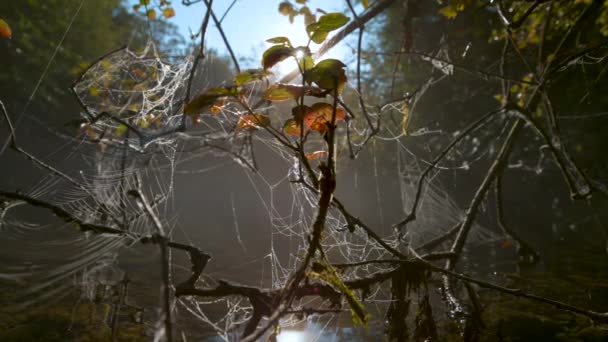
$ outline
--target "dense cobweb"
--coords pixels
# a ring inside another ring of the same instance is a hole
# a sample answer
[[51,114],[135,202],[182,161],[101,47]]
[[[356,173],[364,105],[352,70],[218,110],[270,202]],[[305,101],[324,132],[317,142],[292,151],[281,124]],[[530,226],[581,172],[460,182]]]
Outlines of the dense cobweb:
[[[72,145],[80,145],[74,157],[85,165],[69,176],[74,182],[52,173],[24,191],[25,195],[57,205],[84,222],[125,230],[124,236],[73,232],[73,225],[48,217],[36,222],[25,221],[19,210],[24,204],[17,201],[2,209],[2,237],[20,242],[46,231],[45,239],[29,245],[40,253],[25,265],[22,260],[2,272],[1,277],[27,283],[22,306],[36,305],[61,298],[75,289],[82,300],[97,300],[120,288],[128,275],[119,265],[119,254],[133,247],[142,236],[150,236],[156,233],[153,222],[132,196],[133,189],[142,192],[148,199],[172,239],[178,218],[173,206],[176,197],[175,180],[185,174],[205,176],[208,171],[224,167],[227,160],[242,167],[255,192],[266,211],[271,230],[269,248],[262,258],[250,261],[263,265],[247,284],[275,289],[282,288],[305,254],[317,203],[317,194],[297,182],[302,172],[297,157],[264,129],[238,130],[237,125],[244,111],[238,107],[226,106],[216,111],[193,116],[183,115],[183,102],[188,93],[196,94],[212,86],[205,78],[207,64],[201,63],[195,72],[191,72],[198,50],[182,58],[165,59],[152,41],[142,49],[123,48],[103,56],[84,71],[72,88],[82,107],[80,131],[78,137],[65,137]],[[487,151],[479,148],[479,141],[469,140],[455,156],[458,162],[441,164],[427,180],[415,221],[404,234],[391,228],[388,218],[383,217],[383,198],[379,172],[389,164],[376,156],[371,143],[360,147],[371,152],[364,165],[358,165],[348,159],[348,142],[343,140],[338,164],[349,163],[370,172],[374,189],[368,211],[379,213],[383,227],[376,227],[388,244],[398,249],[405,242],[414,246],[446,231],[462,218],[463,212],[443,188],[438,176],[443,172],[456,172],[483,158]],[[175,299],[178,314],[175,322],[186,316],[207,323],[207,331],[227,340],[235,339],[252,313],[249,302],[240,296],[214,299],[182,297]],[[428,164],[427,155],[409,148],[403,138],[404,132],[385,124],[378,136],[378,146],[397,158],[390,163],[393,177],[399,187],[399,211],[403,216],[411,208],[421,172]],[[360,229],[349,232],[344,217],[333,208],[327,218],[323,246],[331,261],[346,263],[392,257],[389,253]],[[390,296],[386,290],[378,286],[365,295],[373,317],[380,318]],[[239,222],[247,222],[233,203],[226,203],[228,215],[234,217],[235,227],[225,234],[234,234],[244,252],[252,242],[241,240]],[[283,175],[277,178],[265,175],[255,154],[273,154],[278,163],[271,165]],[[344,279],[367,276],[388,269],[389,266],[372,265],[344,271]],[[279,127],[286,118],[282,111],[264,103],[258,110],[269,115],[274,126]],[[267,84],[261,80],[250,86],[243,100],[252,105],[260,101],[260,90]],[[363,141],[368,131],[360,115],[352,124],[352,141]],[[326,320],[313,322],[322,331],[350,315],[340,314]],[[471,242],[495,238],[498,234],[475,228]],[[357,188],[357,174],[337,178],[344,188]],[[218,278],[205,273],[197,285],[210,288],[219,282]],[[293,314],[280,322],[285,327],[301,323],[305,318]],[[451,133],[428,130],[421,130],[416,133],[451,138]],[[199,168],[181,166],[208,157],[212,161]],[[400,108],[386,107],[383,112],[369,112],[374,120]],[[323,147],[323,139],[318,135],[310,138],[309,146]],[[190,268],[185,259],[182,265],[174,262],[175,269]],[[309,300],[303,300],[293,308],[310,306]],[[338,134],[345,135],[345,126],[340,126]],[[60,251],[52,256],[41,251]],[[146,322],[153,328],[155,322],[151,319]],[[354,195],[349,190],[337,194]]]

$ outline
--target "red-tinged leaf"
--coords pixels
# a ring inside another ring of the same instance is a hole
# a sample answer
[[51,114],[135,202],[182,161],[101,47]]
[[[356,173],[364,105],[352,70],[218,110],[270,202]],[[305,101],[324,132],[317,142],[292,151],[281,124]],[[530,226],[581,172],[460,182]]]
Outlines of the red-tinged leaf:
[[310,153],[306,154],[306,158],[309,160],[313,160],[317,159],[324,158],[327,156],[327,151],[317,151]]
[[302,128],[301,127],[297,122],[295,119],[287,119],[283,127],[283,132],[287,135],[300,136]]
[[281,61],[289,57],[294,55],[294,49],[290,47],[282,45],[274,45],[269,48],[263,53],[262,62],[263,68],[266,69],[270,68]]
[[168,19],[175,16],[175,12],[173,8],[171,7],[167,7],[162,10],[162,12],[163,16]]
[[268,116],[261,114],[245,114],[240,117],[236,127],[237,132],[238,131],[246,129],[255,129],[259,128],[268,127],[271,123],[271,122]]
[[500,245],[501,248],[508,248],[512,246],[512,244],[511,240],[507,239],[506,239],[502,241]]
[[10,27],[7,22],[2,19],[0,19],[0,39],[11,39],[12,37],[12,31]]
[[[304,116],[304,125],[309,128],[313,129],[312,127],[316,124],[326,124],[331,122],[334,111],[333,105],[328,103],[320,102],[311,106]],[[335,121],[343,121],[346,117],[346,113],[344,109],[338,106],[335,111]],[[316,125],[317,129],[320,126]]]
[[327,124],[328,123],[316,121],[312,123],[309,128],[322,134],[328,131],[329,129],[329,128]]

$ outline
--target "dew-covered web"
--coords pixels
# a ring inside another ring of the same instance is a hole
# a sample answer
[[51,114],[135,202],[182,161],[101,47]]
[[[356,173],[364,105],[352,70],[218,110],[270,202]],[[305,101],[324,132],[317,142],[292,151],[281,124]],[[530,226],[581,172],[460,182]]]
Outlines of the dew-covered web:
[[[249,112],[235,104],[195,115],[183,115],[185,97],[222,84],[210,84],[205,75],[209,64],[202,63],[193,74],[191,68],[200,51],[196,49],[183,58],[165,58],[152,41],[144,47],[139,49],[127,47],[109,53],[91,64],[74,83],[74,94],[84,110],[73,116],[81,120],[79,136],[65,138],[69,142],[58,149],[69,153],[66,161],[81,163],[76,172],[61,174],[53,170],[23,192],[26,196],[58,206],[86,224],[105,226],[124,231],[122,235],[88,232],[74,233],[74,223],[63,222],[48,215],[39,220],[25,220],[24,200],[3,204],[1,217],[3,240],[27,241],[31,250],[45,251],[44,255],[33,253],[26,266],[19,260],[13,268],[3,269],[1,277],[26,283],[23,306],[60,300],[76,289],[80,299],[117,305],[129,274],[118,264],[120,254],[134,248],[140,239],[157,233],[154,222],[137,201],[134,191],[144,195],[159,218],[169,239],[179,236],[183,243],[196,245],[198,241],[180,226],[175,204],[179,197],[174,183],[181,177],[202,177],[236,163],[251,186],[246,189],[225,189],[230,195],[224,214],[233,225],[224,232],[238,240],[237,254],[246,256],[256,243],[241,237],[249,219],[238,208],[238,199],[244,191],[250,191],[264,210],[269,223],[268,248],[261,256],[239,257],[236,264],[214,259],[209,262],[227,266],[221,277],[205,272],[196,286],[211,288],[230,278],[228,271],[254,267],[256,271],[243,283],[269,289],[281,289],[301,262],[309,243],[310,228],[315,218],[318,194],[297,182],[302,176],[302,166],[292,152],[270,133],[279,131],[287,116],[284,109],[264,103],[253,109],[270,116],[271,128],[243,129],[240,119]],[[463,172],[484,158],[493,145],[480,142],[503,132],[503,122],[497,120],[489,133],[477,132],[464,140],[427,178],[416,219],[403,235],[389,226],[409,210],[415,197],[419,177],[433,155],[418,146],[410,146],[404,130],[385,124],[372,142],[359,146],[368,132],[364,118],[360,114],[351,123],[351,138],[356,149],[362,148],[360,161],[350,161],[348,142],[340,138],[338,156],[338,196],[364,196],[367,218],[379,224],[374,228],[388,244],[396,248],[405,241],[414,246],[445,232],[462,218],[464,212],[444,188],[440,175],[452,172]],[[174,299],[177,325],[181,320],[203,322],[205,326],[184,323],[183,329],[199,329],[227,340],[235,340],[252,315],[251,302],[240,296],[210,298],[185,296]],[[360,229],[349,232],[345,218],[333,207],[327,217],[323,243],[325,253],[333,263],[351,263],[392,257],[390,253]],[[390,296],[385,287],[373,286],[365,296],[372,316],[381,321]],[[372,275],[390,269],[388,264],[351,268],[343,272],[344,280]],[[438,131],[430,127],[419,127],[408,136],[447,141],[459,133]],[[351,316],[344,310],[330,318],[313,318],[307,322],[318,327],[319,334]],[[133,322],[155,328],[158,316],[146,317],[145,312],[134,300],[122,308],[135,312]],[[241,100],[252,107],[259,102],[267,81],[250,83]],[[190,267],[188,259],[180,259],[172,251],[173,285],[179,283]],[[476,226],[469,242],[484,241],[496,238],[499,234]],[[368,113],[373,120],[403,112],[399,104]],[[323,139],[319,134],[310,136],[307,146],[308,152],[324,149]],[[385,197],[385,171],[398,187],[396,197]],[[302,298],[293,308],[317,307],[330,309],[329,304]],[[289,315],[280,324],[286,328],[308,321],[300,315]],[[272,155],[273,165],[258,165],[265,155]],[[190,163],[207,159],[212,161],[195,167]],[[23,124],[41,125],[27,116]],[[340,136],[347,136],[344,124],[337,129]],[[389,164],[385,159],[388,155],[395,157]],[[273,168],[273,177],[264,173]],[[67,152],[78,145],[76,152]]]

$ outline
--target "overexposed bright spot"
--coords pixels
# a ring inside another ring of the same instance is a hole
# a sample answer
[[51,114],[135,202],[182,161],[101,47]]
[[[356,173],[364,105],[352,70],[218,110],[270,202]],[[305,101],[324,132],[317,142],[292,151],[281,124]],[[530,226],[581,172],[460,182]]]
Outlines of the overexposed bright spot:
[[310,336],[306,336],[308,335],[304,332],[302,331],[288,330],[282,330],[277,339],[278,342],[304,342],[309,341]]

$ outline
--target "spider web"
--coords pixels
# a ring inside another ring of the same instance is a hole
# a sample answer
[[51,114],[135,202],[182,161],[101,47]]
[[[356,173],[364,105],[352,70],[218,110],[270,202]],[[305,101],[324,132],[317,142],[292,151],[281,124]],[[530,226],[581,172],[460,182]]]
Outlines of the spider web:
[[[229,278],[228,271],[238,272],[254,266],[258,268],[239,281],[276,290],[282,288],[305,254],[317,203],[317,194],[295,183],[302,171],[298,161],[281,143],[262,130],[238,130],[238,122],[244,111],[228,105],[217,112],[188,117],[181,115],[190,77],[193,77],[192,93],[196,94],[214,85],[204,78],[207,71],[204,63],[191,75],[191,69],[198,52],[170,61],[163,58],[153,43],[149,42],[140,52],[123,48],[108,54],[90,66],[74,84],[75,95],[84,108],[79,137],[66,137],[70,144],[80,145],[75,157],[84,164],[73,184],[51,173],[23,192],[28,196],[56,204],[85,222],[126,229],[123,236],[73,232],[73,226],[48,217],[36,222],[24,219],[28,213],[18,201],[2,208],[2,238],[18,242],[23,254],[36,255],[25,267],[20,259],[0,273],[1,277],[27,284],[21,308],[59,300],[77,288],[81,300],[100,301],[119,290],[128,274],[118,262],[122,253],[137,253],[137,237],[154,235],[154,224],[128,193],[139,188],[149,199],[171,238],[179,237],[194,245],[214,234],[206,231],[194,234],[181,227],[179,213],[175,205],[183,194],[175,190],[181,176],[205,177],[236,163],[242,170],[239,182],[249,184],[249,188],[221,189],[231,197],[225,212],[233,226],[224,233],[239,245],[228,261],[214,260],[198,285],[212,287],[222,278]],[[358,171],[341,170],[340,163],[351,166],[374,179],[373,191],[362,195],[373,199],[366,204],[368,215],[378,223],[383,239],[396,248],[403,243],[398,233],[389,228],[390,220],[410,209],[420,172],[427,164],[424,153],[410,148],[403,140],[403,133],[386,125],[378,135],[377,148],[385,153],[379,156],[370,143],[364,147],[368,155],[349,162],[345,143],[339,152],[338,196],[356,196],[359,188]],[[414,245],[444,232],[461,218],[462,211],[443,189],[439,174],[466,169],[487,153],[471,140],[469,152],[456,153],[461,165],[441,165],[425,187],[417,219],[408,229],[405,240]],[[235,340],[253,312],[248,300],[238,297],[212,299],[185,297],[175,299],[178,323],[190,329],[200,329],[199,321],[207,324],[201,335],[214,334],[225,340]],[[328,257],[334,262],[352,262],[389,258],[389,253],[359,229],[351,233],[345,229],[347,221],[333,208],[327,219],[323,245]],[[243,234],[249,219],[240,208],[253,198],[262,209],[269,225],[262,254],[252,255],[259,248],[251,233]],[[384,287],[377,286],[367,294],[366,301],[374,317],[381,318],[391,297]],[[391,171],[398,186],[398,198],[384,198],[380,173],[385,169],[387,152],[396,157]],[[350,317],[341,313],[328,319],[313,316],[308,323],[317,327],[319,336],[331,325],[339,325]],[[345,280],[372,275],[390,268],[372,265],[346,271],[343,275]],[[188,272],[188,261],[172,255],[173,280]],[[287,119],[281,108],[261,107],[260,111],[269,115],[274,125]],[[158,315],[146,317],[144,308],[132,303],[131,308],[144,317],[134,323],[145,323],[154,331]],[[258,102],[265,82],[256,82],[250,88],[245,100],[251,104]],[[353,122],[353,141],[362,141],[366,133],[362,117]],[[292,315],[281,321],[281,326],[290,327],[306,322],[308,318]],[[498,234],[482,229],[470,241],[483,241],[496,238]],[[314,136],[308,144],[312,151],[323,147],[322,137]],[[417,134],[449,138],[451,134],[423,129]],[[370,113],[373,119],[401,109],[389,108],[384,112]],[[303,308],[316,303],[303,300],[293,306]],[[387,202],[395,200],[401,203],[387,210]],[[247,189],[253,196],[241,195]],[[28,122],[34,124],[36,119],[27,117]],[[52,257],[39,251],[53,252]],[[201,196],[217,196],[202,192]]]

